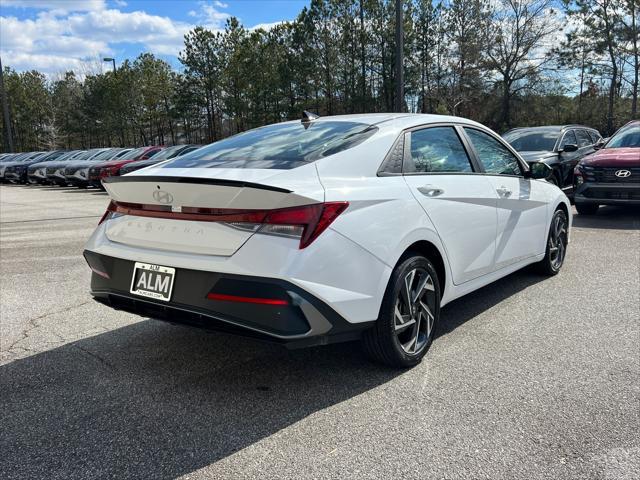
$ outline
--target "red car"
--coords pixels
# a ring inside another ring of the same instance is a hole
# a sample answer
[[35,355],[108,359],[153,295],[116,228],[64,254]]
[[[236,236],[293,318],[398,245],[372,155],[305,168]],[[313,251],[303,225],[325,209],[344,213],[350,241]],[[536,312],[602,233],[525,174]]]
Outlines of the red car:
[[123,166],[129,163],[141,160],[146,160],[152,157],[163,149],[164,149],[164,146],[149,146],[147,147],[141,147],[133,150],[121,158],[114,160],[103,162],[91,167],[88,174],[89,182],[92,186],[102,188],[101,180],[105,178],[119,175],[120,169]]
[[584,158],[577,166],[574,172],[575,205],[579,214],[595,214],[600,205],[640,205],[640,121],[635,120],[628,123],[617,131],[602,147],[592,154]]

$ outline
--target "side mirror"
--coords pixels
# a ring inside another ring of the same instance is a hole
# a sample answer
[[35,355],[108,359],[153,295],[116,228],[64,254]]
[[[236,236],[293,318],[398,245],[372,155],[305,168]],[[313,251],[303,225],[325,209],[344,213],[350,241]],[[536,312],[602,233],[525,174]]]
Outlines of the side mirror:
[[596,150],[598,150],[602,148],[606,142],[604,139],[602,139],[597,142],[597,143],[593,145],[593,148]]
[[578,150],[578,145],[574,144],[566,144],[561,150],[560,148],[560,153],[567,152],[565,153],[569,153],[574,152]]
[[552,168],[546,164],[542,162],[535,162],[530,164],[530,168],[528,177],[534,179],[545,179],[551,176],[553,172]]

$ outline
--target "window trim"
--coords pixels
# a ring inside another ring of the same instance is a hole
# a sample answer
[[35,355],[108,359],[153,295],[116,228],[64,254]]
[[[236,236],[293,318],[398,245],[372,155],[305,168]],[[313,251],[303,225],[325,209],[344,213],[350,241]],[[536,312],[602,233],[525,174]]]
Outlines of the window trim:
[[[510,145],[498,135],[483,126],[459,122],[437,122],[417,125],[403,129],[393,143],[391,147],[385,156],[378,169],[376,176],[381,177],[407,176],[426,175],[479,175],[522,178],[528,178],[527,174],[530,172],[530,167]],[[436,127],[453,127],[457,134],[469,158],[472,168],[472,172],[405,172],[405,166],[407,160],[407,156],[410,155],[410,136],[411,132]],[[510,175],[489,173],[485,171],[469,138],[464,130],[466,128],[475,129],[487,134],[504,146],[515,156],[520,165],[522,171],[522,175]],[[402,171],[398,172],[386,170],[389,157],[402,137],[404,137]],[[408,141],[406,135],[409,135]]]
[[[411,128],[404,132],[405,137],[404,140],[403,171],[403,175],[409,176],[424,175],[466,175],[480,173],[480,167],[471,153],[469,146],[466,140],[461,134],[458,124],[444,122],[442,123],[432,124]],[[412,134],[415,132],[435,128],[444,128],[452,129],[460,142],[467,156],[472,171],[460,172],[419,172],[407,171],[407,169],[413,161],[411,154],[411,148]]]
[[[529,178],[528,173],[530,172],[530,168],[527,162],[523,160],[514,148],[498,135],[485,128],[481,128],[475,125],[466,125],[462,124],[462,132],[466,138],[477,162],[480,167],[482,174],[489,176],[520,178]],[[510,152],[514,155],[521,168],[521,174],[517,175],[486,172],[484,166],[480,160],[476,150],[465,131],[465,128],[477,130],[493,138]]]

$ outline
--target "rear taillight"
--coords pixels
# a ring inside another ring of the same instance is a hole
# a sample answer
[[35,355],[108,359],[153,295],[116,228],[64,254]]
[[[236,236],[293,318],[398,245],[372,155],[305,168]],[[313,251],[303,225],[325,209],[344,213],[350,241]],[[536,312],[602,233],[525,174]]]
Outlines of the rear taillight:
[[348,206],[348,202],[329,202],[272,210],[254,210],[218,209],[195,207],[181,207],[179,212],[170,206],[127,203],[111,201],[100,223],[104,222],[114,214],[132,215],[147,217],[224,223],[236,228],[269,235],[285,236],[300,239],[300,249],[304,248],[311,244]]

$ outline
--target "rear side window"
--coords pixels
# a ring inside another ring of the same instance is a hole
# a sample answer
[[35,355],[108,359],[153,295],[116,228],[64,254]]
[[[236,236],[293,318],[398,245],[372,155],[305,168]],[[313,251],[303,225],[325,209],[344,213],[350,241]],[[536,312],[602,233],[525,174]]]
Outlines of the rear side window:
[[578,146],[581,147],[592,145],[593,143],[590,137],[585,130],[578,130],[577,129],[576,134],[578,141]]
[[566,145],[571,144],[577,145],[578,144],[576,136],[573,130],[568,130],[565,134],[559,146],[559,149],[563,149]]
[[472,168],[467,154],[459,137],[453,127],[435,127],[411,132],[410,149],[411,160],[404,173],[416,172],[421,173],[456,172],[471,172]]
[[376,132],[378,127],[356,122],[319,120],[305,124],[301,122],[289,122],[267,126],[244,132],[201,148],[163,164],[161,168],[241,168],[264,169],[288,169],[295,168],[356,146]]
[[485,133],[475,129],[465,127],[465,130],[477,154],[479,160],[487,173],[505,175],[522,175],[522,171],[518,160],[513,153],[493,137]]
[[597,132],[593,131],[587,131],[594,145],[595,144],[599,142],[601,138],[599,134]]

